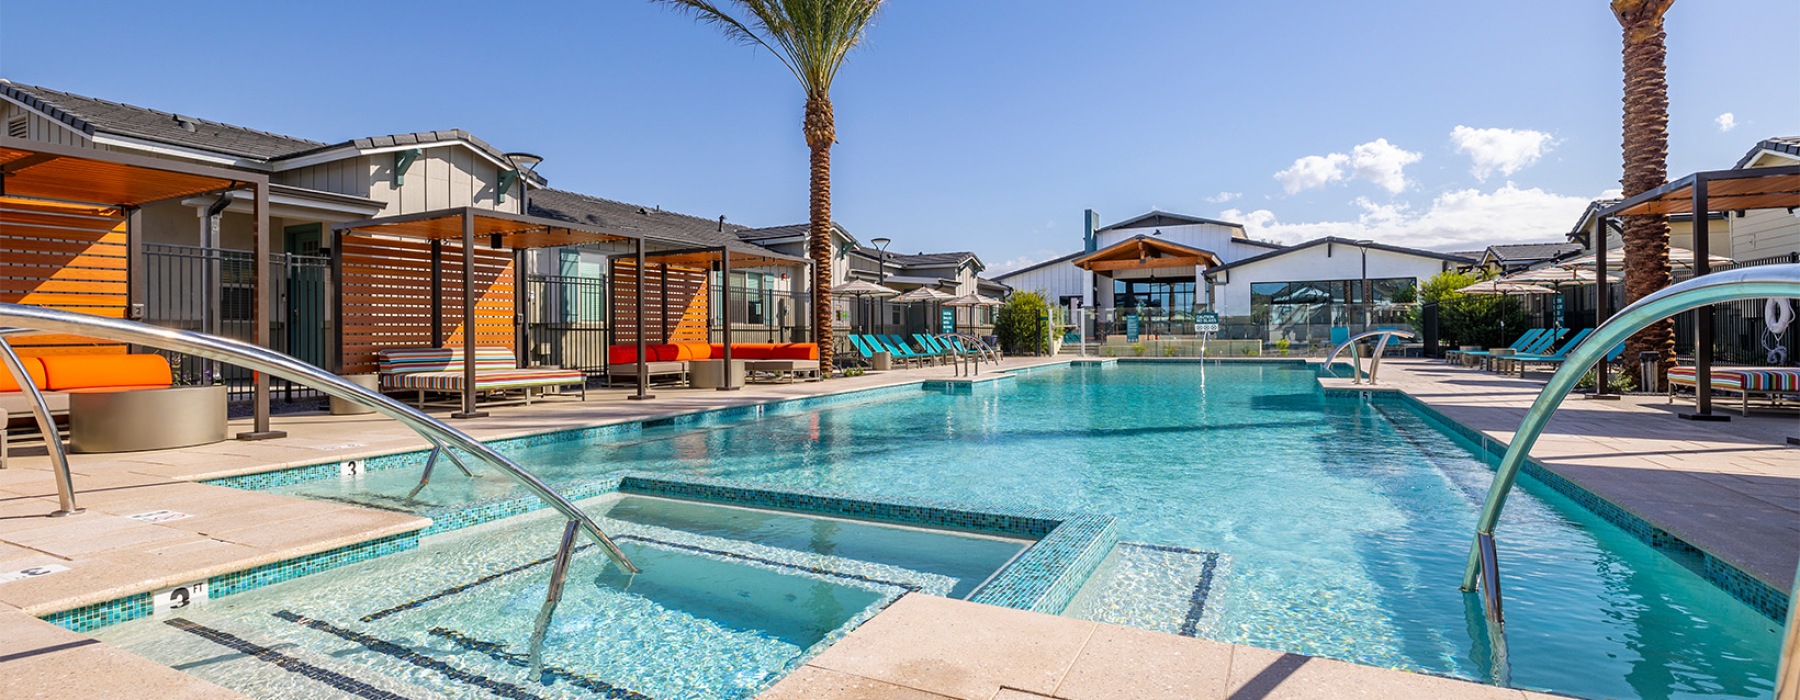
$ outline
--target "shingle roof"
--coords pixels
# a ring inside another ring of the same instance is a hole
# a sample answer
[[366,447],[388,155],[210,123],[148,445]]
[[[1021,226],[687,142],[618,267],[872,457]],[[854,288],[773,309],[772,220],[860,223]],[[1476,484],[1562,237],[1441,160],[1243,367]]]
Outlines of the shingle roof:
[[1761,153],[1766,150],[1788,154],[1800,159],[1800,136],[1790,136],[1788,137],[1771,137],[1760,142],[1735,164],[1734,168],[1744,168]]
[[1148,213],[1098,229],[1097,233],[1116,229],[1145,228],[1199,224],[1210,224],[1242,229],[1241,224],[1212,219],[1152,210]]
[[204,150],[265,161],[296,152],[312,150],[324,145],[320,142],[272,133],[49,89],[0,79],[0,95],[18,101],[90,136],[100,132],[122,135],[170,145]]
[[810,233],[810,225],[803,223],[779,226],[758,228],[748,228],[737,231],[737,236],[741,239],[747,241],[757,241],[781,238],[798,237],[804,237]]
[[966,251],[954,251],[956,252],[920,253],[911,255],[897,254],[890,256],[890,260],[898,263],[904,267],[922,266],[958,265],[971,259],[980,260],[975,253]]
[[1478,253],[1476,258],[1485,253],[1491,253],[1502,261],[1530,261],[1550,259],[1583,248],[1578,244],[1564,242],[1562,243],[1543,243],[1496,245],[1491,246],[1482,253]]
[[[1216,272],[1259,262],[1324,244],[1336,244],[1352,246],[1358,246],[1357,242],[1350,239],[1333,236],[1326,236],[1289,247],[1206,269],[1205,274],[1210,275]],[[1455,254],[1376,243],[1367,244],[1368,249],[1385,251],[1439,259],[1459,263],[1474,263],[1475,259],[1463,257]]]
[[622,228],[630,232],[658,239],[688,243],[700,246],[713,246],[740,242],[736,234],[746,227],[728,223],[721,226],[719,220],[698,217],[556,189],[536,189],[531,191],[529,199],[531,215],[591,225]]
[[436,143],[458,140],[464,141],[474,148],[503,163],[509,162],[503,151],[462,129],[438,130],[359,138],[330,144],[326,144],[300,151],[283,154],[280,158],[294,158],[312,153],[347,147],[359,149],[373,149]]

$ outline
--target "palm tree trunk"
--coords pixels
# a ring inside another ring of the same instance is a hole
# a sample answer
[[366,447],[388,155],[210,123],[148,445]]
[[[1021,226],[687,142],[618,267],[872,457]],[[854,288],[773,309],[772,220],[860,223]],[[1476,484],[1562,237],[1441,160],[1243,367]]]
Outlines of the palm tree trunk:
[[810,230],[808,252],[813,264],[813,297],[815,330],[822,377],[829,377],[833,368],[834,329],[833,324],[834,311],[831,301],[833,246],[831,208],[830,150],[835,140],[834,117],[829,99],[822,96],[808,97],[805,110],[804,132],[810,149]]
[[[1623,195],[1627,198],[1662,185],[1667,181],[1668,109],[1663,18],[1673,0],[1612,0],[1612,8],[1623,29],[1624,104],[1623,127]],[[1628,304],[1668,286],[1672,280],[1668,257],[1670,230],[1667,214],[1623,216],[1623,233],[1626,300]],[[1664,381],[1668,368],[1672,366],[1675,341],[1672,321],[1665,320],[1647,327],[1628,340],[1627,357],[1638,357],[1640,352],[1656,352],[1662,359],[1659,363],[1659,382]]]

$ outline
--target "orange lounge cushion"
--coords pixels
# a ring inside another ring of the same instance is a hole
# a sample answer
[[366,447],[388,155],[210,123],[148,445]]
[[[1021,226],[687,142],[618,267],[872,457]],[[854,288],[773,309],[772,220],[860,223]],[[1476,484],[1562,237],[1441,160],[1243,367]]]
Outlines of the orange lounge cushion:
[[167,387],[172,385],[172,374],[169,362],[164,356],[153,354],[133,354],[129,355],[55,355],[41,357],[49,390],[60,391],[101,387]]
[[[22,357],[21,361],[35,386],[41,390],[46,388],[47,384],[43,365],[40,359],[36,357]],[[21,386],[4,363],[0,363],[0,392],[16,392],[21,390]]]

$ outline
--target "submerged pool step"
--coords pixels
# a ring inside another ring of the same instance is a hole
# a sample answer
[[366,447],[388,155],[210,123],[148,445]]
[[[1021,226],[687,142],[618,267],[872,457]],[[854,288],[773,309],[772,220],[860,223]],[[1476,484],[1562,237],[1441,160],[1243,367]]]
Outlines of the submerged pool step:
[[1064,610],[1065,615],[1096,621],[1196,637],[1203,622],[1209,618],[1213,596],[1225,559],[1222,554],[1167,545],[1127,542],[1120,542]]
[[[409,682],[393,674],[370,673],[368,667],[291,642],[276,640],[267,635],[213,620],[200,621],[178,617],[161,621],[169,627],[187,634],[156,647],[156,660],[207,680],[258,697],[329,698],[335,697],[386,700],[450,700],[449,696]],[[284,678],[281,683],[270,683],[274,677]],[[282,691],[269,694],[276,686]]]

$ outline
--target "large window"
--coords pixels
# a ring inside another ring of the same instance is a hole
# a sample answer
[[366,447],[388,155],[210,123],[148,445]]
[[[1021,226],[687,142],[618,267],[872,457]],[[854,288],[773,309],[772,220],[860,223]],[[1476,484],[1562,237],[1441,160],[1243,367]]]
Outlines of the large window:
[[1114,306],[1120,309],[1142,309],[1181,313],[1191,312],[1195,305],[1195,282],[1192,278],[1166,280],[1136,280],[1114,279]]
[[[1283,305],[1341,304],[1363,304],[1362,280],[1329,280],[1324,281],[1273,282],[1260,282],[1251,284],[1252,308]],[[1390,303],[1405,290],[1412,290],[1416,285],[1416,278],[1377,278],[1368,280],[1374,304]]]

